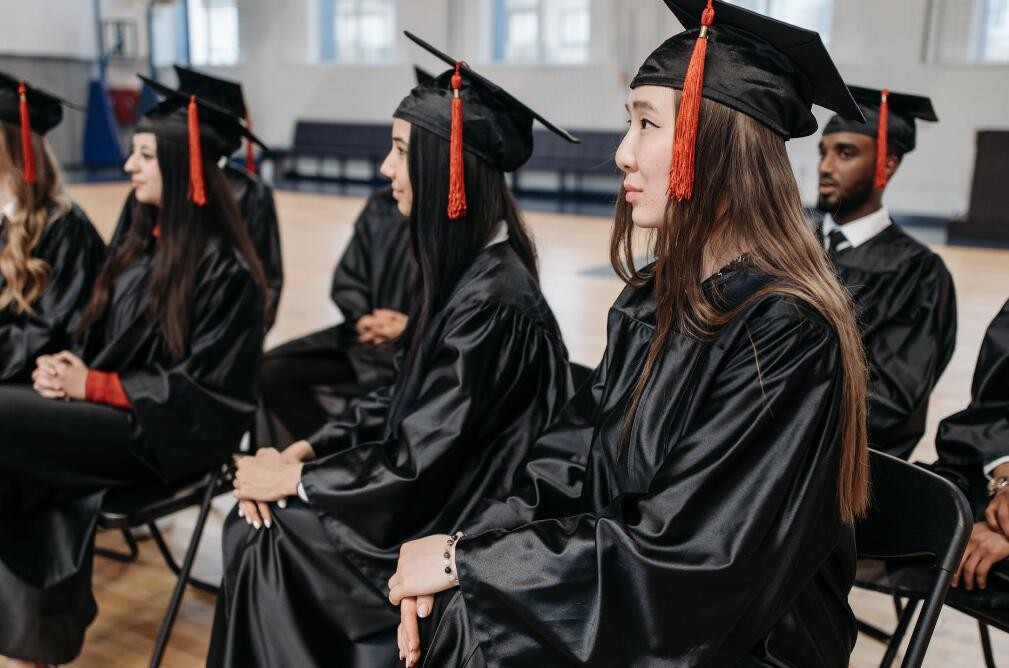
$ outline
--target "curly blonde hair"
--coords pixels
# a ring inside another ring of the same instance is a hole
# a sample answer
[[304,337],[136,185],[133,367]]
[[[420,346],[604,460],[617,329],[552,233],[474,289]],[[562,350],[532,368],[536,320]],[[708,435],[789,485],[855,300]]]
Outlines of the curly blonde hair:
[[0,289],[0,310],[9,309],[20,315],[34,313],[33,305],[41,296],[48,285],[52,269],[48,263],[32,254],[39,243],[49,222],[67,213],[71,207],[70,200],[62,193],[62,179],[47,143],[41,136],[33,133],[31,139],[35,157],[37,180],[32,184],[26,183],[23,177],[23,158],[19,126],[0,121],[0,178],[5,179],[14,196],[15,211],[11,220],[7,219],[2,228],[5,242],[0,250],[0,275],[5,279]]

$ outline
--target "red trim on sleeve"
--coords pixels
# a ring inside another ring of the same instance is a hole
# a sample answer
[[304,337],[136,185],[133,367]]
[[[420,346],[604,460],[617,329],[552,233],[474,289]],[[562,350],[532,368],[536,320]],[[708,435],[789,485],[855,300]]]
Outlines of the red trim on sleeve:
[[123,387],[118,373],[89,370],[86,380],[85,397],[88,401],[105,404],[114,407],[124,409],[132,408],[132,405]]

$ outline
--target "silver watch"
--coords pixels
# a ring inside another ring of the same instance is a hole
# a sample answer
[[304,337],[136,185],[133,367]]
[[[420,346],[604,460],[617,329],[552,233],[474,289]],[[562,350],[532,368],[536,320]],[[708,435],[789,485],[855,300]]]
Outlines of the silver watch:
[[990,480],[987,484],[987,489],[988,497],[992,498],[1001,491],[1009,486],[1009,476],[999,476]]

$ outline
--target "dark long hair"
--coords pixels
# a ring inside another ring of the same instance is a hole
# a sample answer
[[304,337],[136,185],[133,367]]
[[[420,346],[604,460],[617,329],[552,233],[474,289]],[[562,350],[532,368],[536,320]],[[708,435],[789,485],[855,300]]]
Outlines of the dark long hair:
[[77,333],[79,335],[102,318],[108,306],[113,285],[122,272],[153,243],[152,232],[156,226],[160,226],[152,273],[147,290],[148,297],[147,310],[151,321],[158,324],[165,350],[176,362],[186,355],[192,297],[198,265],[208,245],[214,240],[238,252],[262,291],[265,305],[267,283],[263,269],[237,205],[232,189],[222,171],[211,161],[205,159],[203,168],[208,202],[201,208],[189,201],[189,159],[187,146],[157,136],[157,158],[162,178],[162,207],[136,202],[131,226],[124,240],[103,267]]
[[[868,370],[849,295],[841,288],[804,217],[798,188],[782,139],[762,123],[705,97],[701,103],[695,157],[697,167],[692,198],[681,202],[669,198],[663,223],[651,237],[655,268],[645,271],[634,268],[634,227],[622,188],[618,196],[610,259],[619,276],[634,287],[655,285],[657,323],[647,358],[630,399],[622,447],[648,381],[672,329],[698,337],[708,336],[737,316],[746,307],[769,293],[786,294],[806,303],[820,313],[836,333],[841,348],[842,390],[840,410],[842,448],[837,489],[840,517],[849,524],[865,512],[868,504],[867,397]],[[755,267],[775,279],[737,307],[727,310],[707,298],[700,283],[706,251],[730,240],[749,253]]]
[[408,349],[404,369],[408,369],[414,362],[421,337],[434,316],[442,309],[462,276],[493,235],[499,221],[506,221],[510,245],[538,283],[537,255],[535,245],[523,222],[517,205],[507,184],[504,173],[468,152],[464,154],[464,169],[468,211],[462,219],[450,220],[447,215],[449,172],[449,143],[436,135],[414,125],[411,130],[408,153],[409,176],[413,193],[413,205],[409,223],[411,248],[418,270],[417,298],[411,311],[407,328],[400,340]]

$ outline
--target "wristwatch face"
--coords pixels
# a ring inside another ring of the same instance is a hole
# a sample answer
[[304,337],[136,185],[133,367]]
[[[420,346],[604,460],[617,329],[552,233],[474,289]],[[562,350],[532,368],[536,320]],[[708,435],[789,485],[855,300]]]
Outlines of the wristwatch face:
[[994,478],[988,482],[987,487],[988,495],[993,496],[1005,487],[1009,487],[1009,476],[1000,476],[995,478]]

